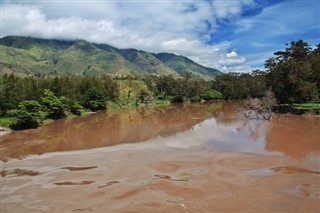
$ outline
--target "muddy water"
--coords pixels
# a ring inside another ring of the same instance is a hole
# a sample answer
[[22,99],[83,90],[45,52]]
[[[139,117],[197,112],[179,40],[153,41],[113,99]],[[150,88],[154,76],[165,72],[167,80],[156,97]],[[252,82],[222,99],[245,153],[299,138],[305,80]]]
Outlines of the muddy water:
[[227,102],[210,105],[181,105],[155,109],[142,109],[119,112],[98,113],[71,120],[61,121],[33,130],[18,132],[1,137],[1,157],[2,161],[1,182],[1,212],[320,212],[320,118],[306,116],[284,115],[276,114],[271,121],[246,120],[242,118],[238,104]]

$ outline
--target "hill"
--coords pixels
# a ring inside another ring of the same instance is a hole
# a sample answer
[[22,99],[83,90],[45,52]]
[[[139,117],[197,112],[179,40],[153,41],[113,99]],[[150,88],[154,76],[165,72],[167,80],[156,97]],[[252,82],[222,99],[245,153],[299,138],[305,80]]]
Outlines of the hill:
[[0,73],[14,73],[23,76],[68,75],[93,75],[100,76],[108,74],[114,76],[143,76],[148,74],[159,75],[172,75],[177,76],[184,72],[190,72],[205,79],[211,79],[223,73],[215,69],[205,67],[183,56],[179,56],[169,53],[154,54],[134,49],[119,49],[110,45],[90,43],[83,40],[79,40],[69,41],[53,39],[43,39],[28,37],[8,36],[0,39],[0,62],[1,68]]
[[184,72],[190,72],[194,74],[203,78],[208,78],[208,76],[212,78],[214,78],[214,77],[222,74],[219,70],[211,68],[208,68],[196,63],[188,58],[183,56],[178,56],[174,54],[170,53],[158,53],[160,54],[155,54],[155,56],[169,67],[174,70],[180,74]]

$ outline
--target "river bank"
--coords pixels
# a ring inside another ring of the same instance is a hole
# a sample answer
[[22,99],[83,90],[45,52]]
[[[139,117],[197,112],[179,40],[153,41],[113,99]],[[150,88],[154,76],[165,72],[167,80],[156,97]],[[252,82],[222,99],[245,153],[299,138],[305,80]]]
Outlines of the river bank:
[[320,115],[320,103],[316,102],[311,102],[309,103],[291,104],[282,104],[274,107],[274,111],[280,113],[291,113],[299,115],[305,114],[309,114]]

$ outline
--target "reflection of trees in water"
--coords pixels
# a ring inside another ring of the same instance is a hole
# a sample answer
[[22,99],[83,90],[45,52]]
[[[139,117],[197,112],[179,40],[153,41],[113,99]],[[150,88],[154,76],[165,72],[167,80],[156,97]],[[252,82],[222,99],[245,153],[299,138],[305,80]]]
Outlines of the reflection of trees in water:
[[[17,157],[32,154],[40,154],[46,152],[83,149],[106,146],[124,143],[131,143],[146,140],[159,135],[166,135],[185,130],[190,128],[207,117],[207,113],[204,107],[189,105],[172,105],[167,107],[151,108],[153,107],[144,108],[126,109],[118,111],[114,111],[100,112],[68,120],[60,120],[48,125],[43,126],[37,129],[21,131],[2,138],[8,151],[5,156],[1,156],[2,158],[9,157]],[[43,140],[44,142],[32,146],[25,141]]]
[[238,119],[242,112],[244,108],[244,101],[223,101],[216,104],[219,104],[219,108],[218,108],[212,112],[213,116],[217,119],[217,122],[227,123],[234,122],[235,119]]
[[226,126],[235,126],[237,132],[233,138],[236,144],[240,143],[244,146],[249,145],[248,143],[259,142],[264,142],[263,147],[266,152],[279,152],[298,159],[311,158],[320,159],[320,147],[319,143],[320,139],[320,118],[309,116],[311,117],[287,114],[275,114],[270,121],[264,120],[252,120],[237,118],[237,114],[234,106],[223,105],[222,109],[217,111],[215,114],[216,121]]

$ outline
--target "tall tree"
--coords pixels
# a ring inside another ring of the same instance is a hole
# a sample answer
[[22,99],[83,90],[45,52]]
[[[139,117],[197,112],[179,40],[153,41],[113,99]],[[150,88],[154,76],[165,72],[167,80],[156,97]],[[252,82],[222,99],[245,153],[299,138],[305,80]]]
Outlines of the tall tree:
[[[265,63],[265,66],[268,72],[268,85],[270,85],[275,94],[276,98],[283,103],[289,103],[300,102],[313,99],[315,98],[313,94],[319,90],[319,85],[317,88],[317,76],[319,72],[319,64],[318,60],[320,60],[319,55],[315,52],[319,51],[316,49],[312,51],[312,49],[307,42],[301,40],[296,41],[292,41],[289,47],[284,50],[286,51],[279,51],[274,53],[276,57],[268,59]],[[311,57],[313,58],[311,61]]]

